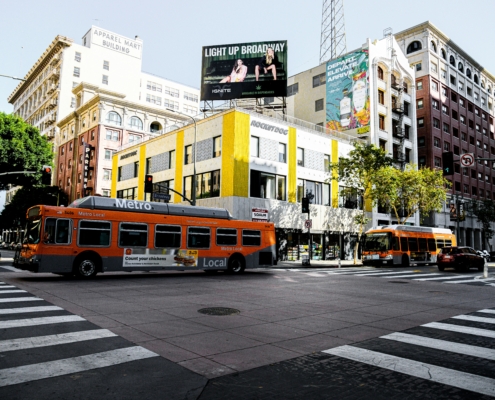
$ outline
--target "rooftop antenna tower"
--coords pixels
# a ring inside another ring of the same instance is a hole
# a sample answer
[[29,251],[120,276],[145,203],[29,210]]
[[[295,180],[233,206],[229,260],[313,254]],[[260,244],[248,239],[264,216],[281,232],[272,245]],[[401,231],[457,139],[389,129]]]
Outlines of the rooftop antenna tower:
[[320,64],[343,55],[347,52],[346,47],[345,26],[343,0],[323,0],[321,32],[320,51]]

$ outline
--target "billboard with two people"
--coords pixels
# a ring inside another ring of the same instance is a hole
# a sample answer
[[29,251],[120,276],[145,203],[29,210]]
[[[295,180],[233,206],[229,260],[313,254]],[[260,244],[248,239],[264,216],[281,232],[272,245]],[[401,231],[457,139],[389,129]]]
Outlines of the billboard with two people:
[[272,97],[282,97],[287,95],[287,41],[272,41],[270,42],[258,42],[226,45],[210,46],[203,47],[202,54],[201,100],[225,100],[245,98]]
[[327,62],[326,69],[326,127],[332,130],[344,131],[355,129],[359,135],[370,131],[370,103],[369,80],[369,57],[368,50],[359,50],[333,60]]

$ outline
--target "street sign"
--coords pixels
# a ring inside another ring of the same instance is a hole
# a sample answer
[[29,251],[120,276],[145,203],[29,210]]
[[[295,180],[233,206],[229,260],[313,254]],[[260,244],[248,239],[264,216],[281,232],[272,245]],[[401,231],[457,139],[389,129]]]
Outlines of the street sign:
[[313,220],[309,219],[305,221],[305,227],[309,229],[312,227],[312,221]]
[[460,158],[461,165],[465,167],[469,167],[473,165],[475,160],[474,154],[472,153],[464,153],[466,154],[462,154]]
[[153,199],[158,200],[170,201],[171,197],[169,194],[161,193],[153,193]]
[[267,222],[268,220],[268,209],[254,208],[252,208],[252,221],[257,222]]

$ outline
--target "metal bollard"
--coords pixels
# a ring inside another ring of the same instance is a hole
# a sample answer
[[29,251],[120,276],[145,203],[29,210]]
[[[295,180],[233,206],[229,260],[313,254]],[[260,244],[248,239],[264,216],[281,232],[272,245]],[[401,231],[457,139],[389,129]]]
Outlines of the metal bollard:
[[483,277],[484,279],[488,278],[488,262],[485,260],[484,264]]

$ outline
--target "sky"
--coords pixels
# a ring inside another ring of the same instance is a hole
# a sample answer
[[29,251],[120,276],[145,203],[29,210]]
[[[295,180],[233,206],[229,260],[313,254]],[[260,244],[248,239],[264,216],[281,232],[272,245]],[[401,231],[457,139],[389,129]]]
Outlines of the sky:
[[[124,0],[115,1],[97,0],[76,1],[72,0],[0,0],[1,11],[0,18],[0,75],[23,77],[57,35],[67,36],[80,44],[82,36],[94,25],[131,38],[138,34],[143,41],[143,70],[175,81],[200,88],[201,46],[277,40],[288,40],[288,75],[293,75],[319,65],[321,22],[323,0],[252,0],[245,2],[221,0],[142,0],[138,1]],[[395,33],[429,20],[489,71],[495,75],[495,37],[493,25],[495,10],[495,0],[413,0],[344,0],[347,51],[360,47],[368,39],[382,39],[384,29],[390,28]],[[0,77],[0,111],[9,113],[13,110],[7,99],[19,82],[8,78]]]

